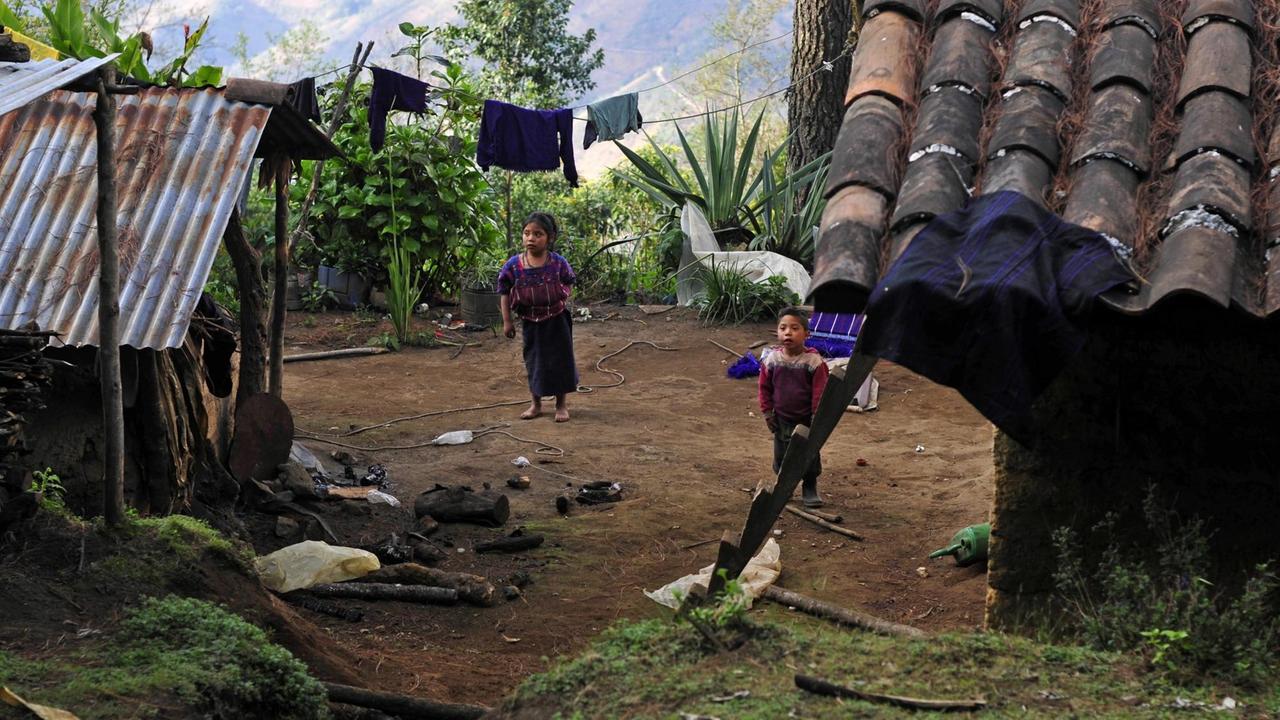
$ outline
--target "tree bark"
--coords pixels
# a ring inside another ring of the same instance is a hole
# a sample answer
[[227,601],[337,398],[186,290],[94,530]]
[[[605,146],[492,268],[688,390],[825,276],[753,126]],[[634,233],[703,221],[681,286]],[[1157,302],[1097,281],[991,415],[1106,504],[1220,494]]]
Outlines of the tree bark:
[[474,720],[484,716],[489,709],[481,706],[438,703],[413,697],[377,692],[334,683],[324,682],[330,702],[340,703],[375,709],[409,720]]
[[235,269],[237,286],[240,302],[240,357],[236,405],[238,406],[249,397],[265,392],[266,388],[267,339],[265,285],[261,271],[262,254],[250,245],[243,232],[238,211],[234,209],[224,231],[224,244]]
[[99,294],[99,348],[98,353],[104,420],[105,451],[104,466],[104,517],[108,525],[120,525],[125,519],[124,484],[124,425],[120,351],[119,310],[119,259],[117,241],[117,197],[115,179],[115,101],[108,90],[115,80],[114,67],[108,66],[102,70],[98,80],[97,103],[93,114],[97,139],[97,202],[96,213],[100,263]]
[[439,487],[422,493],[415,501],[414,510],[416,518],[428,515],[440,522],[467,522],[495,526],[503,525],[510,516],[509,502],[505,495],[497,495],[493,497],[473,492],[463,487]]
[[815,73],[824,63],[840,56],[854,28],[855,14],[860,20],[862,0],[796,0],[791,70],[792,87],[788,100],[788,122],[791,138],[788,149],[788,164],[791,171],[796,170],[834,147],[843,116],[843,101],[851,65],[851,58],[846,55],[833,62],[830,71]]
[[291,160],[284,156],[278,156],[274,159],[275,171],[275,247],[274,284],[270,330],[270,355],[269,390],[274,396],[283,398],[283,346],[286,312],[287,278],[289,269],[288,210],[288,183],[291,172]]

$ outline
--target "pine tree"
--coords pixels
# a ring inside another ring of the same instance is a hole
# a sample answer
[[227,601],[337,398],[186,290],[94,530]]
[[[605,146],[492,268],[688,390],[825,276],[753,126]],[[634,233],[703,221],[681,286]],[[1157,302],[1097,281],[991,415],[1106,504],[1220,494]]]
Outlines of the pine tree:
[[796,0],[791,71],[792,82],[813,75],[792,87],[788,100],[788,121],[791,137],[788,153],[788,165],[794,170],[833,148],[843,115],[843,100],[852,61],[847,55],[832,64],[831,71],[815,73],[824,63],[840,55],[854,28],[855,16],[861,17],[862,0]]

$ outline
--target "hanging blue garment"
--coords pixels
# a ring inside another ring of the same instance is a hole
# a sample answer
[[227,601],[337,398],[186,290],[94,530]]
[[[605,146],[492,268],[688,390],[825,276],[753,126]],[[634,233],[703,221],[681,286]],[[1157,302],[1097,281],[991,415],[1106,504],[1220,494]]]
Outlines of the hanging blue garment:
[[374,82],[370,100],[368,115],[370,131],[370,145],[375,152],[380,150],[384,145],[387,114],[393,109],[421,113],[427,110],[427,92],[430,86],[426,83],[389,70],[373,67]]
[[477,146],[477,164],[486,171],[491,165],[518,172],[555,170],[563,164],[563,172],[572,187],[578,187],[578,178],[572,148],[572,113],[570,109],[547,110],[533,110],[493,100],[485,100]]

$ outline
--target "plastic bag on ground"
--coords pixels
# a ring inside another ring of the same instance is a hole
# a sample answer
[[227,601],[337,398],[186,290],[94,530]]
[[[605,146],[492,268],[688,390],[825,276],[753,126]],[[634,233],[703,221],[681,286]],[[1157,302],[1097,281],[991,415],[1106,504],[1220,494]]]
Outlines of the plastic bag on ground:
[[[738,579],[746,594],[748,607],[766,591],[777,579],[781,574],[780,547],[774,539],[769,538],[763,548],[750,560]],[[654,591],[644,591],[646,596],[658,603],[673,609],[677,608],[693,587],[698,586],[704,589],[709,585],[714,564],[705,567],[697,573],[682,577]]]
[[267,588],[276,592],[284,593],[318,584],[340,582],[363,576],[380,568],[380,563],[375,555],[367,551],[355,548],[329,545],[322,541],[304,541],[281,549],[268,555],[255,558],[255,566],[262,581]]
[[459,430],[445,433],[436,437],[432,441],[432,445],[454,445],[467,444],[473,441],[473,432],[470,430]]
[[366,498],[370,504],[387,504],[393,507],[399,507],[401,503],[396,497],[378,490],[372,490],[367,494]]

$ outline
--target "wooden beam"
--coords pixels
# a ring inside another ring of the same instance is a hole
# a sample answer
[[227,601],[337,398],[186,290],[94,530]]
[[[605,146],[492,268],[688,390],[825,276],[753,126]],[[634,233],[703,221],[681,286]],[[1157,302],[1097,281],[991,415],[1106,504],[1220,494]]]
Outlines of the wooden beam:
[[115,82],[115,69],[109,65],[99,71],[96,106],[93,114],[97,141],[97,231],[100,257],[98,367],[102,397],[105,445],[104,482],[104,518],[109,525],[119,525],[125,521],[124,484],[124,428],[120,349],[119,312],[119,258],[117,240],[117,195],[115,179],[115,101],[108,89]]
[[289,244],[287,235],[288,215],[288,187],[292,162],[286,155],[277,155],[268,161],[273,163],[275,174],[275,242],[274,284],[270,329],[269,392],[276,397],[283,397],[283,352],[286,311],[287,278],[289,270]]

